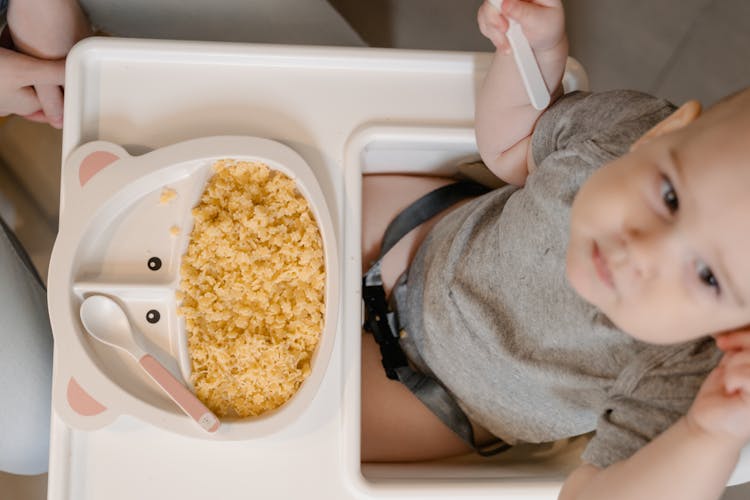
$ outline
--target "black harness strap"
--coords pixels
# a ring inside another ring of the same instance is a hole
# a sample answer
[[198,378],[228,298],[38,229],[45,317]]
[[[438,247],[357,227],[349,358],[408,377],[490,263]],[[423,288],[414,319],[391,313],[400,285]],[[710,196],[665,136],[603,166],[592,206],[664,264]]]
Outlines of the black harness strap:
[[488,456],[507,450],[511,446],[501,440],[485,448],[478,447],[475,442],[472,428],[469,420],[452,395],[435,379],[412,369],[399,343],[399,327],[397,315],[389,306],[382,283],[381,266],[382,259],[400,239],[412,230],[447,208],[464,199],[485,194],[490,189],[480,184],[461,181],[441,187],[421,197],[406,208],[394,218],[386,229],[378,258],[363,277],[362,294],[365,307],[364,329],[372,333],[379,346],[386,375],[390,379],[397,380],[401,382],[446,425],[465,442],[481,455]]

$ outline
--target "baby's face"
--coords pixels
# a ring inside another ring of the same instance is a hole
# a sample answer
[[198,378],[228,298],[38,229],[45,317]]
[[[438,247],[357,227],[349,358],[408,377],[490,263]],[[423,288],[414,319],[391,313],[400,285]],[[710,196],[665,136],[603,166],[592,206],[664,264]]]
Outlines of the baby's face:
[[601,168],[584,185],[574,201],[571,217],[571,233],[567,256],[567,276],[574,289],[586,300],[597,307],[622,330],[643,341],[654,343],[675,343],[744,326],[750,323],[750,138],[750,119],[743,117],[736,123],[702,124],[702,118],[682,129],[653,138],[619,159]]

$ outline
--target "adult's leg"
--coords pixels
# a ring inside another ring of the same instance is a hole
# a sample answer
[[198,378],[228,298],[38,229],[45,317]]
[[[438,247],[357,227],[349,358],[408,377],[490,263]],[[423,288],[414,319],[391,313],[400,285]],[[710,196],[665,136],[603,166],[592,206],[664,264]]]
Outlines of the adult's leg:
[[3,403],[0,413],[0,470],[16,474],[38,474],[47,470],[48,463],[51,396],[52,338],[46,303],[46,291],[6,227],[0,223],[0,306],[2,321],[0,328],[0,399]]
[[[388,379],[381,364],[379,349],[371,334],[362,336],[362,418],[361,457],[364,462],[427,460],[466,453],[471,449],[411,393],[401,382]],[[428,192],[454,181],[445,178],[393,175],[375,175],[363,177],[363,265],[366,269],[372,261],[377,258],[383,234],[388,224],[398,213],[412,202]],[[389,253],[383,261],[382,273],[387,294],[399,276],[404,272],[421,242],[433,225],[447,210],[430,221],[417,228],[403,238]]]

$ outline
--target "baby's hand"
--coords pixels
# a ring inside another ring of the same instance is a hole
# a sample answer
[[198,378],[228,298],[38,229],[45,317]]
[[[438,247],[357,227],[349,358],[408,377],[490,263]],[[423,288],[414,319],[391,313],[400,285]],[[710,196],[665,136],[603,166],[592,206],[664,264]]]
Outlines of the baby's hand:
[[725,353],[718,366],[712,371],[704,382],[687,416],[688,420],[702,430],[721,439],[728,440],[740,448],[750,440],[750,329],[721,335],[716,339],[718,347]]
[[505,34],[509,26],[509,18],[519,23],[532,49],[537,52],[551,49],[557,45],[565,38],[564,19],[564,14],[561,0],[504,0],[502,4],[502,11],[498,11],[489,0],[485,0],[478,12],[478,23],[481,33],[493,42],[496,48],[503,53],[510,53],[510,48]]

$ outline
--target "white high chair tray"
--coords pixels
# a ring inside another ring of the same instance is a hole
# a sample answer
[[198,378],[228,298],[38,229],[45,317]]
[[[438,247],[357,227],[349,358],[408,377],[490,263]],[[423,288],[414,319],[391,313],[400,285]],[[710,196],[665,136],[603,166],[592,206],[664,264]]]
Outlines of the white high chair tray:
[[[556,498],[562,476],[572,465],[554,453],[542,464],[519,461],[512,466],[456,461],[445,464],[387,465],[363,470],[359,463],[359,389],[361,172],[451,172],[459,160],[476,155],[472,128],[475,91],[489,62],[489,54],[457,53],[110,39],[90,39],[74,47],[68,59],[62,163],[82,144],[100,140],[122,146],[132,156],[185,141],[210,136],[255,136],[280,142],[298,153],[312,170],[327,202],[337,240],[341,277],[338,327],[329,361],[314,398],[299,417],[275,433],[246,440],[215,440],[186,436],[124,414],[97,430],[73,429],[53,410],[48,495],[52,500],[98,500],[175,498],[270,499],[310,498],[341,499],[390,498],[416,499],[449,498]],[[56,345],[53,375],[53,393],[69,382],[63,369],[65,349]]]

